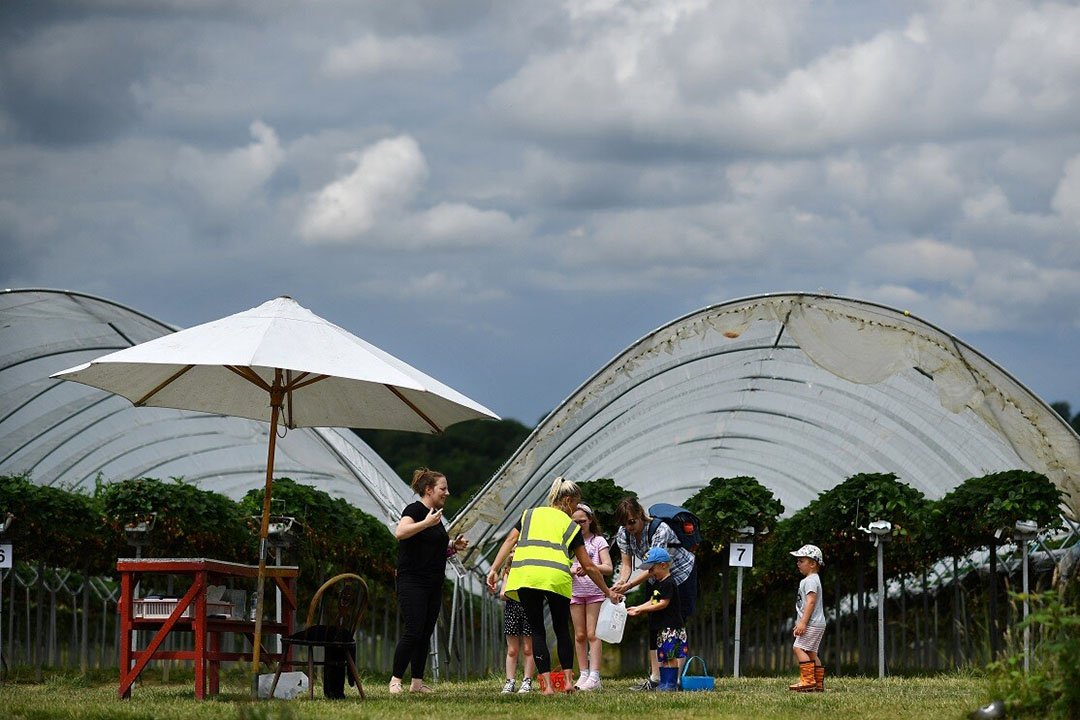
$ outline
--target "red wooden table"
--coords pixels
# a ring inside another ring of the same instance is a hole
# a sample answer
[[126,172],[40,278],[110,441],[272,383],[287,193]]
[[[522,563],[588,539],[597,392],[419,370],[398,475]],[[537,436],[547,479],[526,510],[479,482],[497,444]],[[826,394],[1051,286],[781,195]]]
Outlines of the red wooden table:
[[[224,652],[220,650],[221,633],[237,633],[245,635],[250,643],[254,642],[255,621],[235,620],[207,616],[207,587],[230,578],[257,578],[258,567],[204,558],[118,559],[117,568],[121,576],[121,595],[119,605],[121,628],[120,668],[121,674],[118,697],[122,699],[130,697],[132,685],[151,659],[193,660],[195,673],[195,698],[202,699],[206,696],[208,679],[210,694],[217,694],[219,686],[219,666],[221,661],[252,660],[252,652]],[[133,591],[141,574],[187,575],[192,577],[192,583],[167,619],[151,619],[135,618],[133,614]],[[292,633],[292,611],[296,608],[295,589],[298,568],[294,566],[267,566],[264,575],[273,580],[281,591],[283,622],[263,622],[262,635],[273,634],[287,635]],[[173,631],[194,632],[194,650],[166,651],[158,649],[166,637]],[[134,630],[156,631],[144,650],[132,647]],[[281,653],[269,653],[262,649],[259,656],[267,665],[282,658]],[[189,606],[193,607],[192,618],[180,617]]]

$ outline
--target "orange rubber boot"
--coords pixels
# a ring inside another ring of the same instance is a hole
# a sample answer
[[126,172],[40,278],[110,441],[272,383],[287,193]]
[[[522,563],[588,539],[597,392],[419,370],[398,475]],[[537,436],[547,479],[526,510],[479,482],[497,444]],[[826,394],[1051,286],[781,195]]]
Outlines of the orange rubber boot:
[[813,661],[799,662],[800,678],[799,682],[788,686],[790,691],[805,692],[816,690],[816,685],[815,674]]
[[824,692],[824,683],[825,671],[823,666],[815,666],[814,670],[815,674],[815,691],[820,692]]

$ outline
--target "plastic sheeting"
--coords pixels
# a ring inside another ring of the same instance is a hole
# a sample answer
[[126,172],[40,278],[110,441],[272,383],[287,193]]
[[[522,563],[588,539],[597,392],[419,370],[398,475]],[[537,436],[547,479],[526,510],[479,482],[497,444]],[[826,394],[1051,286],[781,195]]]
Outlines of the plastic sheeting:
[[644,502],[682,502],[717,476],[750,475],[772,489],[790,514],[851,475],[862,472],[890,472],[935,499],[970,477],[1017,468],[1040,471],[1071,495],[1068,509],[1075,517],[1080,509],[1080,439],[1056,412],[998,366],[956,338],[907,313],[861,300],[806,294],[758,296],[706,308],[656,330],[628,348],[586,382],[545,419],[477,496],[452,520],[453,532],[465,532],[474,547],[466,562],[483,563],[481,555],[511,527],[523,509],[541,503],[555,475],[581,482],[609,476]]
[[[161,408],[136,408],[123,398],[81,384],[49,379],[50,374],[111,352],[173,332],[174,328],[114,302],[78,293],[48,290],[0,291],[0,474],[30,473],[34,483],[92,490],[99,473],[105,482],[142,477],[180,477],[236,499],[264,485],[269,427],[266,423],[233,417]],[[415,496],[386,463],[350,430],[320,429],[292,429],[277,441],[275,474],[318,487],[391,524],[396,523],[402,510]]]

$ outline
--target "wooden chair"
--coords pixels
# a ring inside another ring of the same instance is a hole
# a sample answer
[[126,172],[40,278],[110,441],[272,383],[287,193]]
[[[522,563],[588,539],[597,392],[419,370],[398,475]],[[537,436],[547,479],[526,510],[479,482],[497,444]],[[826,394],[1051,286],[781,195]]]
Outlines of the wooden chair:
[[[360,576],[346,572],[327,580],[318,590],[311,601],[304,630],[282,638],[282,655],[287,659],[291,646],[306,647],[309,682],[309,699],[314,697],[314,665],[332,666],[341,663],[342,659],[328,659],[327,654],[343,656],[350,677],[358,689],[361,699],[365,696],[353,657],[356,648],[355,634],[363,613],[366,609],[370,598],[368,586]],[[272,699],[282,671],[283,663],[279,661],[269,694]],[[324,649],[324,659],[317,662],[313,659],[316,646]],[[314,624],[322,600],[320,624]]]

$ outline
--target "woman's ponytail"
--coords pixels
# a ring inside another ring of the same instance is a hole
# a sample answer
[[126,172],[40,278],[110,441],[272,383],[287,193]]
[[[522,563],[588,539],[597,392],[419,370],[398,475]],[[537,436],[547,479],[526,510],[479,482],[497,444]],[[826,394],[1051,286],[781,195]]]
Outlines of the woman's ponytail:
[[549,506],[556,507],[566,506],[573,507],[580,501],[581,493],[577,484],[560,476],[554,479],[550,488],[547,500]]

